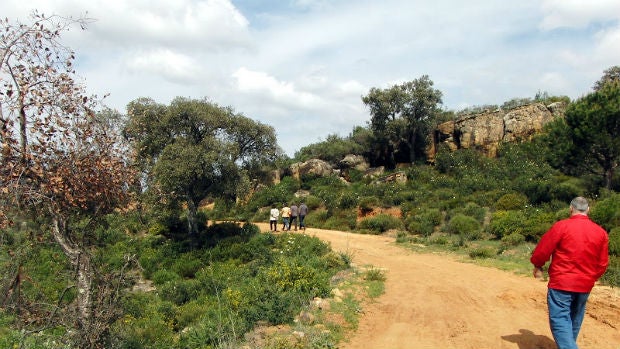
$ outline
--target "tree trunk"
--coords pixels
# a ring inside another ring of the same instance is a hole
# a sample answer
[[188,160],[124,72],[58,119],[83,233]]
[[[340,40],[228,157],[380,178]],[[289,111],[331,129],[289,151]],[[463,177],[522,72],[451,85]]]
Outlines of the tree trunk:
[[195,204],[193,200],[189,199],[187,201],[188,209],[187,218],[188,228],[188,232],[190,236],[195,237],[197,236],[198,230],[196,222],[197,211],[197,207],[196,202]]
[[613,178],[615,170],[615,168],[613,167],[609,167],[605,172],[605,188],[609,190],[611,189],[612,185]]
[[409,144],[409,161],[410,163],[414,163],[416,158],[416,149],[415,149],[417,137],[417,132],[415,128],[411,131],[408,142]]
[[[91,262],[90,255],[85,251],[83,247],[77,245],[68,238],[66,222],[63,218],[55,217],[53,220],[53,227],[52,232],[55,240],[61,247],[66,256],[69,258],[70,262],[76,269],[77,303],[77,321],[79,330],[86,334],[89,330],[91,324],[93,303],[92,290],[93,273],[91,267]],[[82,339],[87,336],[81,335]]]

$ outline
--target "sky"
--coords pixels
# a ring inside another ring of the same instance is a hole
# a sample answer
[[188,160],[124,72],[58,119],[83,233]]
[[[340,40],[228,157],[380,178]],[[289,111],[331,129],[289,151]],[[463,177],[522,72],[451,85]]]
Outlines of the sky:
[[367,126],[371,115],[361,99],[373,88],[386,88],[427,75],[443,96],[443,109],[456,111],[480,105],[498,105],[515,98],[532,98],[539,92],[578,98],[590,92],[606,69],[620,64],[620,0],[331,0],[1,0],[0,17],[27,23],[34,8],[42,14],[93,18],[85,31],[75,28],[63,34],[63,43],[76,51],[76,69],[91,93],[101,96],[109,94],[104,101],[107,106],[125,114],[127,104],[137,98],[148,97],[161,104],[169,104],[174,97],[204,98],[275,128],[279,146],[289,157],[306,145],[326,140],[329,135],[348,136],[355,126]]

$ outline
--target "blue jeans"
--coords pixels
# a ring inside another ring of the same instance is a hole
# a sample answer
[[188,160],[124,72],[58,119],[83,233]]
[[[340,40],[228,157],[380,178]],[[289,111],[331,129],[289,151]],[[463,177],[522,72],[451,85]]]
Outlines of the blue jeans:
[[576,342],[585,313],[585,309],[589,293],[581,293],[558,290],[549,288],[547,296],[549,315],[550,328],[558,349],[578,349]]

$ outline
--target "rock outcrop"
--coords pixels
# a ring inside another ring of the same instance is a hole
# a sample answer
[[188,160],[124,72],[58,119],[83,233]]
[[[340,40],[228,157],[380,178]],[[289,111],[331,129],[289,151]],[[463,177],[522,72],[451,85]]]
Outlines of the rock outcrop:
[[314,175],[320,177],[326,177],[331,175],[335,173],[333,167],[327,162],[323,160],[317,159],[310,159],[310,160],[293,164],[290,168],[293,178],[299,180],[302,176],[307,175]]
[[440,145],[446,145],[450,150],[465,149],[476,149],[490,157],[495,157],[500,145],[505,142],[516,142],[530,139],[534,135],[542,130],[544,125],[559,117],[563,117],[566,105],[562,103],[554,103],[547,106],[540,103],[534,103],[505,111],[500,109],[466,116],[456,120],[440,124],[432,134],[432,140],[428,150],[428,160],[433,161]]

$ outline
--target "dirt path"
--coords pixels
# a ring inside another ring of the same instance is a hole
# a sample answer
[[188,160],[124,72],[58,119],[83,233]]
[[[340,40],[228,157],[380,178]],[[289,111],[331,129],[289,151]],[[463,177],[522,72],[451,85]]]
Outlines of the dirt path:
[[[357,331],[340,349],[418,349],[422,348],[445,349],[496,349],[500,348],[523,349],[554,349],[555,345],[548,327],[546,307],[546,283],[533,278],[457,261],[444,255],[415,253],[395,245],[393,238],[316,229],[308,229],[306,233],[331,243],[333,249],[351,254],[356,265],[370,265],[387,270],[386,292],[374,302],[366,305]],[[591,293],[586,316],[578,342],[581,349],[620,349],[620,290],[597,286]]]

